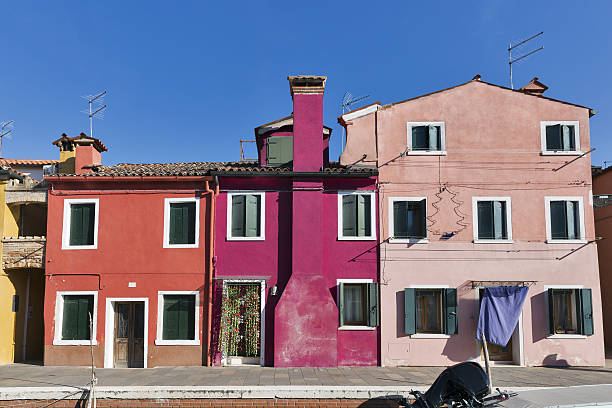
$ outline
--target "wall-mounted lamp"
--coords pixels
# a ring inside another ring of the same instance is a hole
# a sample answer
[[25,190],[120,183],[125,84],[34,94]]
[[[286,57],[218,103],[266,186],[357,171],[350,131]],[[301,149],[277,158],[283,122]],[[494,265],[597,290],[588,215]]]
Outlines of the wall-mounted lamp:
[[270,295],[275,296],[277,295],[278,290],[277,286],[272,286],[270,290]]

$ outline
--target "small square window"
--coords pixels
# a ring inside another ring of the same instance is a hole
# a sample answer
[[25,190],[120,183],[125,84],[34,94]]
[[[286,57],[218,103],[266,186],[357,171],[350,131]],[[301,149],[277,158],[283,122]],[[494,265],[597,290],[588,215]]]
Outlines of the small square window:
[[356,193],[338,193],[339,201],[338,206],[339,214],[338,225],[339,223],[338,234],[339,239],[375,239],[375,230],[376,226],[374,208],[374,193]]
[[408,154],[445,154],[446,149],[445,128],[444,122],[407,122],[408,140]]
[[583,219],[583,197],[546,197],[547,239],[550,242],[561,242],[584,241],[585,237],[585,231]]
[[473,204],[474,242],[504,242],[511,241],[512,237],[511,218],[511,202],[509,197],[473,197]]
[[355,326],[372,327],[378,326],[378,283],[366,283],[356,282],[348,280],[338,282],[338,294],[340,321],[340,326],[349,327]]
[[569,121],[553,122],[547,121],[545,122],[541,122],[541,130],[542,150],[543,154],[573,154],[580,153],[579,122],[577,121]]
[[395,241],[419,241],[427,238],[427,202],[426,198],[390,198],[391,207],[390,212],[391,239]]
[[75,199],[66,199],[64,202],[64,216],[62,236],[62,249],[93,249],[97,248],[98,212],[99,199],[85,199],[81,200]]
[[548,289],[549,323],[549,335],[592,335],[594,332],[592,302],[592,296],[591,289],[552,288]]
[[[55,328],[53,345],[89,345],[91,340],[96,345],[97,301],[97,292],[89,291],[72,291],[68,292],[57,292],[55,314]],[[90,316],[91,316],[93,328],[93,333],[90,332]]]
[[164,236],[163,238],[164,248],[197,248],[199,245],[199,198],[166,198],[164,206]]
[[265,236],[265,218],[264,216],[265,212],[264,193],[256,192],[258,193],[234,193],[228,194],[228,225],[227,236],[228,240],[263,240]]
[[195,340],[195,295],[164,295],[163,300],[164,304],[163,315],[163,323],[162,340]]
[[457,306],[457,288],[445,288],[441,289],[435,288],[421,287],[419,288],[408,288],[404,289],[404,330],[407,335],[414,335],[424,337],[444,337],[458,333]]
[[442,289],[416,289],[416,333],[426,333],[430,334],[439,333],[443,333],[442,312]]

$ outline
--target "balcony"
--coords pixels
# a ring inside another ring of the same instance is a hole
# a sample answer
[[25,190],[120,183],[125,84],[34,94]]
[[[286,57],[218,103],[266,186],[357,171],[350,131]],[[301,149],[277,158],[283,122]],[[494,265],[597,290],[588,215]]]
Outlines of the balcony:
[[45,264],[45,255],[46,237],[42,236],[22,236],[18,237],[4,237],[2,240],[2,269],[29,268],[44,268]]

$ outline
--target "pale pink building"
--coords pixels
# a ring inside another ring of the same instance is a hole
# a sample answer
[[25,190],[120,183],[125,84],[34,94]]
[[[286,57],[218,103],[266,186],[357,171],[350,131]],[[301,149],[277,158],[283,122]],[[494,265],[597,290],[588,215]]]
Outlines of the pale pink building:
[[340,163],[376,166],[379,171],[380,244],[381,362],[383,366],[418,365],[446,365],[465,360],[481,361],[480,345],[475,339],[481,292],[487,286],[526,285],[530,288],[514,333],[507,347],[491,346],[491,357],[496,364],[603,366],[604,350],[600,288],[593,216],[589,124],[592,109],[542,96],[546,87],[535,79],[519,91],[483,82],[478,74],[473,80],[457,86],[389,105],[374,104],[346,114],[338,119],[347,131],[347,142]]

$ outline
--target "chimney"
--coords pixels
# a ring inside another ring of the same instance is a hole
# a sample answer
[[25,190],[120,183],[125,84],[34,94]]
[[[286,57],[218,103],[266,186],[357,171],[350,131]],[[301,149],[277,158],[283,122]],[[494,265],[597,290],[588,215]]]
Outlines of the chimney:
[[323,124],[323,99],[326,76],[299,75],[288,77],[293,104],[293,171],[320,171],[323,166],[324,159]]
[[51,143],[59,147],[60,151],[60,155],[58,167],[58,173],[63,174],[82,174],[90,172],[92,166],[101,164],[101,152],[108,150],[99,139],[88,136],[84,133],[72,138],[63,133],[62,137]]
[[521,88],[519,90],[529,94],[536,95],[542,95],[548,88],[548,87],[540,82],[539,83],[538,77],[534,77],[530,82]]

